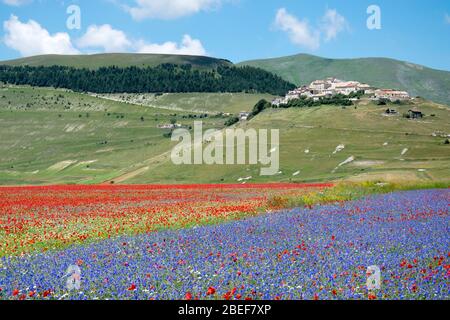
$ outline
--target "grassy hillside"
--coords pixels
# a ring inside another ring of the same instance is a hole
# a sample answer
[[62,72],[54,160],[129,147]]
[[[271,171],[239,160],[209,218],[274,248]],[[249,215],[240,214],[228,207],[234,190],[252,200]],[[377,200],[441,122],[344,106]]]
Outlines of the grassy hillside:
[[[0,185],[62,183],[99,183],[118,176],[130,170],[137,164],[151,159],[157,163],[159,156],[170,150],[173,144],[164,134],[170,131],[166,129],[159,129],[157,125],[170,124],[175,118],[178,123],[188,126],[192,125],[193,119],[201,115],[196,112],[173,111],[163,108],[151,108],[107,100],[67,91],[42,88],[0,86],[0,161]],[[206,128],[222,128],[227,118],[211,115],[203,119]],[[242,95],[242,107],[247,106],[247,97]]]
[[[182,182],[191,181],[236,183],[240,178],[253,177],[248,181],[281,182],[309,182],[338,180],[342,179],[359,181],[372,180],[415,181],[450,180],[450,146],[444,144],[445,139],[438,136],[434,138],[433,133],[439,131],[450,133],[450,110],[445,106],[425,102],[421,102],[413,106],[407,105],[395,108],[401,113],[406,112],[413,107],[417,107],[428,115],[424,120],[415,121],[404,119],[401,115],[388,117],[383,114],[385,108],[373,105],[362,105],[355,108],[344,109],[334,106],[326,106],[302,109],[275,109],[267,110],[241,127],[246,128],[273,128],[280,129],[280,174],[272,177],[259,177],[259,166],[174,166],[168,157],[157,165],[126,181],[130,183],[136,183],[152,181],[159,182]],[[354,161],[338,167],[350,157],[354,157]],[[338,145],[346,146],[342,151],[334,153]]]
[[332,76],[346,80],[355,80],[368,83],[374,86],[382,88],[392,88],[406,90],[413,96],[420,96],[441,103],[450,104],[450,72],[431,69],[426,67],[406,62],[383,58],[341,59],[329,59],[303,54],[298,55],[272,59],[249,61],[240,63],[239,65],[247,65],[261,68],[279,75],[285,79],[298,85],[309,84],[312,80],[320,79]]
[[212,58],[208,57],[196,56],[170,55],[156,54],[142,54],[118,53],[116,54],[75,55],[42,55],[6,61],[0,61],[0,65],[21,66],[25,65],[34,66],[51,66],[56,65],[81,68],[97,69],[101,67],[115,66],[120,67],[153,67],[164,63],[179,64],[192,64],[195,68],[206,69],[214,68],[220,65],[232,65],[232,63],[226,60]]
[[[444,138],[431,135],[436,132],[450,133],[449,107],[423,101],[416,101],[414,106],[408,105],[395,107],[401,113],[415,107],[423,111],[427,116],[421,121],[408,120],[398,116],[387,117],[383,115],[384,108],[373,105],[360,105],[355,109],[330,106],[304,109],[268,109],[250,121],[239,125],[245,128],[280,129],[280,174],[273,177],[259,177],[259,166],[245,165],[219,166],[174,166],[170,160],[170,152],[175,144],[163,135],[167,130],[157,128],[158,124],[168,124],[174,119],[186,126],[193,125],[194,115],[198,119],[204,109],[221,111],[230,109],[234,111],[249,110],[256,100],[265,96],[239,94],[235,95],[207,94],[196,96],[189,94],[166,95],[158,98],[158,103],[150,107],[108,100],[77,93],[54,89],[4,86],[0,90],[0,185],[67,183],[100,183],[113,181],[117,183],[236,183],[239,178],[254,177],[248,181],[326,181],[338,179],[363,180],[367,179],[442,180],[450,179],[450,145],[444,145]],[[226,119],[210,113],[207,118],[203,118],[205,128],[223,129]],[[347,165],[337,166],[352,156],[355,160]],[[333,153],[339,144],[346,146],[341,152]],[[170,108],[177,105],[176,111]]]
[[148,94],[130,94],[124,93],[122,94],[103,94],[98,96],[102,98],[155,108],[177,111],[186,111],[199,113],[214,114],[222,112],[236,114],[242,111],[251,111],[254,105],[261,99],[265,99],[271,101],[276,97],[268,94],[221,93],[167,93],[162,95]]

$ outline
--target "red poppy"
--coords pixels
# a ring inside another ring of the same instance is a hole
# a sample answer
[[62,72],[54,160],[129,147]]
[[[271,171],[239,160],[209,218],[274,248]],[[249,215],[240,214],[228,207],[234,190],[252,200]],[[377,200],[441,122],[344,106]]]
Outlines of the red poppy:
[[187,292],[185,295],[185,300],[192,300],[193,296],[192,296],[191,292]]
[[231,300],[232,296],[232,293],[230,292],[228,292],[224,294],[223,297],[225,300]]
[[19,294],[19,290],[17,289],[15,289],[15,291],[14,289],[12,294],[13,296],[17,296]]
[[209,287],[206,294],[209,295],[214,295],[216,293],[216,289],[213,287]]
[[135,284],[132,284],[128,289],[128,291],[133,291],[137,289],[135,288],[137,288]]

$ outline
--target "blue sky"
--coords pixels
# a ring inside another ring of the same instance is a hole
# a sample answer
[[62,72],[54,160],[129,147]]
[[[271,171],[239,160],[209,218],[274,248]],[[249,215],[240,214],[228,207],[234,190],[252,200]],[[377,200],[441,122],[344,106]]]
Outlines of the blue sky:
[[[314,0],[99,0],[93,1],[83,0],[73,1],[51,0],[0,0],[0,17],[2,24],[0,51],[0,60],[47,53],[149,52],[183,54],[201,54],[228,59],[234,62],[252,59],[284,56],[299,53],[308,53],[329,58],[386,57],[409,61],[439,69],[450,70],[450,0]],[[367,26],[367,8],[371,5],[378,5],[381,13],[381,29],[369,30]],[[70,5],[76,5],[80,7],[81,29],[68,29],[67,21],[70,15],[65,12]]]

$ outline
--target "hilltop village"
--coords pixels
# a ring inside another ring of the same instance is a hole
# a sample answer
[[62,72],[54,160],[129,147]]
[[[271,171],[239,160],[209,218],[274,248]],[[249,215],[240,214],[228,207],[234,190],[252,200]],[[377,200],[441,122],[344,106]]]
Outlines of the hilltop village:
[[[368,96],[373,100],[386,100],[395,101],[399,100],[402,101],[412,99],[408,93],[408,92],[389,89],[378,89],[371,86],[369,84],[361,83],[357,81],[345,81],[334,78],[328,78],[323,80],[315,80],[309,85],[300,87],[288,92],[288,94],[284,97],[275,99],[272,103],[272,105],[277,106],[288,104],[292,100],[303,98],[310,99],[317,101],[324,98],[328,98],[339,95],[349,96],[356,93],[361,93]],[[350,98],[354,100],[358,98]]]

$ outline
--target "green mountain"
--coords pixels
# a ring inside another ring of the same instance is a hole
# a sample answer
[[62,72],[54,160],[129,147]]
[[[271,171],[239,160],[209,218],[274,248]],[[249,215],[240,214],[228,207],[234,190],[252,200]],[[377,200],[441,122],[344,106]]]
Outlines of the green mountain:
[[200,56],[173,55],[155,54],[140,54],[118,53],[112,54],[76,55],[42,55],[6,61],[0,62],[0,65],[21,66],[27,65],[30,66],[55,66],[53,65],[81,68],[97,69],[101,67],[115,66],[120,67],[152,67],[167,63],[181,65],[191,64],[194,68],[205,69],[215,68],[218,66],[230,66],[233,64],[226,60]]
[[329,77],[336,77],[345,80],[356,80],[361,82],[365,82],[376,87],[399,89],[408,91],[413,96],[420,96],[441,103],[450,104],[450,72],[433,69],[407,62],[384,58],[338,59],[330,59],[304,54],[271,59],[248,61],[240,63],[239,65],[246,65],[261,68],[278,75],[290,82],[300,85],[308,84],[314,80]]

